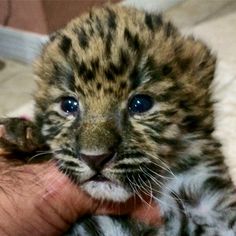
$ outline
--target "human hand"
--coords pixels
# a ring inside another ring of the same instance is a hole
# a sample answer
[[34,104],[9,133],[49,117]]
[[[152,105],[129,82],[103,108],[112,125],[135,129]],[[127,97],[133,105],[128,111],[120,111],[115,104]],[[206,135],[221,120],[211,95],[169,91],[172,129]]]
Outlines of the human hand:
[[117,204],[106,202],[102,203],[90,197],[77,186],[73,184],[65,175],[58,171],[55,165],[52,161],[38,164],[19,164],[11,162],[2,155],[0,162],[0,235],[19,235],[26,236],[32,234],[36,236],[46,235],[60,235],[64,232],[79,218],[88,214],[109,214],[116,215],[129,214],[133,217],[141,220],[147,223],[158,223],[159,217],[157,207],[153,205],[149,209],[146,204],[137,199],[130,199],[127,203]]

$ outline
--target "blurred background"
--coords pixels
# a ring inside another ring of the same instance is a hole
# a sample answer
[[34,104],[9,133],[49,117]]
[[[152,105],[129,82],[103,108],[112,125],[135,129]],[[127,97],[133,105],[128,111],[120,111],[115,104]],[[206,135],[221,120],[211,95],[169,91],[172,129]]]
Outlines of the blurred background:
[[[107,0],[0,0],[0,117],[5,116],[25,116],[32,117],[33,111],[33,107],[32,94],[35,89],[34,77],[32,67],[32,63],[39,54],[43,44],[46,42],[49,34],[64,26],[70,19],[83,13],[93,6],[103,5]],[[162,12],[165,17],[172,20],[184,34],[192,34],[196,37],[206,42],[212,50],[218,57],[217,69],[215,79],[212,87],[213,97],[217,102],[215,106],[216,122],[216,130],[215,135],[220,139],[223,144],[223,150],[227,158],[226,160],[230,168],[233,177],[236,183],[236,160],[235,156],[236,150],[236,0],[122,0],[109,0],[109,2],[130,5],[152,12]]]

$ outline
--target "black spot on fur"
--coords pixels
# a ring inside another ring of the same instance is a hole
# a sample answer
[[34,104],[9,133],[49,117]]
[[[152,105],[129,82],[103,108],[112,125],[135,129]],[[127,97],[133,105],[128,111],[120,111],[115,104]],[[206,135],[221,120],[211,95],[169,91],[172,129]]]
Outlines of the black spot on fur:
[[105,48],[105,53],[107,57],[110,57],[111,52],[111,48],[113,39],[111,31],[110,33],[109,31],[106,37]]
[[[36,123],[38,127],[42,127],[45,123],[45,114],[43,113],[44,114],[39,114],[39,112],[35,118],[35,123]],[[44,110],[44,106],[41,106],[43,105],[39,103],[38,105],[39,105],[42,110]]]
[[151,14],[147,13],[145,15],[145,23],[148,27],[149,29],[153,31],[154,29],[153,21],[152,16]]
[[135,36],[131,34],[129,30],[126,28],[125,27],[124,33],[124,37],[127,41],[129,46],[130,47],[134,50],[139,50],[140,48],[140,44],[139,39],[137,33]]
[[100,19],[96,16],[95,20],[96,30],[97,30],[99,34],[102,39],[104,38],[104,30],[101,23]]
[[[236,224],[236,217],[233,217],[228,224],[229,228],[232,228],[233,229]],[[197,235],[197,234],[196,233],[196,235]]]
[[79,29],[77,32],[79,43],[79,44],[82,49],[86,49],[88,46],[88,40],[89,40],[87,35],[84,29]]
[[119,75],[123,75],[127,68],[127,66],[129,63],[129,56],[127,52],[126,52],[122,49],[120,49],[119,54],[119,60],[118,64],[110,63],[110,69],[112,72],[113,73],[117,76]]
[[61,74],[61,69],[59,64],[58,63],[54,63],[53,66],[53,78],[59,79]]
[[107,7],[108,15],[108,26],[110,29],[115,30],[117,26],[116,19],[116,15],[114,11],[108,8]]
[[82,61],[78,66],[77,71],[78,69],[78,75],[81,76],[82,76],[86,73],[87,69],[87,68],[84,62]]
[[169,22],[165,25],[164,30],[165,28],[165,34],[167,38],[171,36],[176,34],[176,30],[174,26]]
[[121,48],[120,50],[119,57],[119,61],[125,68],[129,63],[129,54],[126,52]]
[[[192,155],[190,155],[187,159],[183,159],[185,160],[183,161],[176,166],[174,167],[173,171],[175,171],[175,173],[183,173],[183,171],[187,171],[192,168],[196,166],[198,166],[200,161],[198,156]],[[183,188],[182,190],[182,195],[185,192]],[[194,202],[197,202],[197,198],[196,201]],[[192,202],[193,204],[193,201]]]
[[99,60],[97,57],[95,60],[94,58],[91,62],[91,67],[94,71],[97,70],[98,70],[99,66]]
[[59,44],[60,49],[62,50],[65,55],[66,55],[68,54],[71,47],[71,39],[68,37],[64,35],[63,34],[61,42]]
[[153,18],[153,22],[155,22],[156,27],[159,27],[163,25],[163,23],[162,16],[160,15],[154,15]]
[[131,73],[129,78],[131,82],[131,88],[134,89],[138,87],[141,83],[144,78],[145,80],[145,75],[147,71],[149,75],[151,80],[160,80],[161,76],[160,77],[160,72],[157,71],[155,62],[152,57],[148,57],[144,63],[142,68],[140,68],[137,66],[135,66]]
[[152,31],[157,30],[161,26],[163,25],[163,21],[161,15],[157,15],[146,13],[145,16],[145,23],[150,30]]
[[63,66],[58,63],[54,63],[53,67],[54,69],[52,78],[50,82],[52,84],[56,84],[58,85],[63,84],[67,87],[72,91],[76,90],[75,89],[75,80],[74,75],[72,70]]
[[102,84],[98,82],[96,85],[96,87],[98,91],[101,90],[102,85],[100,85]]
[[153,58],[149,56],[146,60],[146,62],[144,66],[144,70],[148,71],[150,76],[151,76],[151,80],[161,80],[161,78],[163,78],[161,75],[160,71],[158,70],[157,69],[156,63],[154,59]]
[[68,87],[71,91],[75,91],[75,78],[73,74],[71,73],[67,75],[66,79]]
[[93,36],[95,32],[93,26],[93,20],[91,16],[91,13],[90,15],[89,13],[90,17],[89,19],[85,19],[87,20],[85,21],[88,29],[87,28],[87,32],[90,38],[91,37]]
[[85,81],[93,80],[95,77],[94,72],[90,69],[88,69],[84,75],[84,78],[87,80]]
[[[155,123],[154,119],[152,123],[150,122],[151,123],[147,123],[144,125],[152,130],[154,130],[154,131],[159,133],[163,131],[163,126],[159,124]],[[147,130],[149,132],[150,132],[148,128]]]
[[159,94],[159,95],[155,97],[155,100],[159,102],[165,102],[171,100],[172,96],[172,94],[167,92],[166,92],[162,94]]
[[127,82],[125,81],[121,81],[120,83],[120,87],[121,89],[125,89],[127,86]]
[[92,27],[90,27],[89,30],[89,35],[91,38],[94,34],[94,31]]
[[219,176],[220,177],[216,176],[211,176],[213,177],[208,178],[204,183],[202,187],[204,191],[213,191],[218,190],[216,191],[222,190],[222,191],[226,189],[229,189],[229,186],[233,185],[232,184],[231,180],[227,179],[223,179],[223,178]]
[[201,69],[204,69],[208,63],[208,60],[203,60],[199,65],[200,70]]
[[152,137],[157,143],[162,144],[166,144],[172,146],[178,146],[179,144],[179,140],[174,138],[166,138],[162,137],[152,136]]
[[77,72],[78,70],[78,76],[80,76],[84,78],[86,82],[90,80],[93,80],[95,77],[95,71],[92,70],[87,67],[83,61],[78,65]]
[[184,59],[178,60],[178,64],[182,72],[183,72],[187,71],[190,67],[192,60],[190,58],[186,58]]
[[128,54],[121,49],[119,53],[119,60],[118,64],[114,64],[112,61],[109,66],[109,67],[112,73],[117,76],[120,75],[124,74],[125,71],[129,62]]
[[172,67],[169,65],[164,65],[162,68],[162,74],[165,76],[169,75],[172,71]]
[[115,75],[119,75],[120,73],[119,66],[115,65],[112,61],[109,65],[109,67],[113,74],[114,73]]
[[129,78],[131,82],[131,87],[132,89],[136,89],[141,83],[141,74],[137,66],[132,70],[132,71],[129,77]]
[[112,94],[113,93],[113,89],[110,87],[105,89],[104,88],[104,93],[107,94]]
[[116,80],[115,79],[114,75],[109,68],[108,70],[104,70],[106,71],[104,72],[107,80],[112,81]]
[[159,113],[163,114],[164,115],[169,118],[170,117],[171,117],[177,113],[177,111],[175,110],[170,109],[168,110],[160,111]]
[[201,124],[202,118],[197,116],[191,115],[189,115],[184,118],[182,124],[183,122],[184,126],[186,126],[189,131],[194,131],[198,129],[200,124]]
[[84,97],[85,95],[85,94],[83,90],[80,86],[76,86],[76,91],[83,95]]
[[189,101],[185,100],[180,100],[179,103],[179,108],[183,109],[184,111],[188,112],[192,110],[192,105],[190,101],[188,100]]
[[51,126],[51,127],[47,129],[48,135],[46,135],[44,136],[48,139],[52,139],[61,132],[61,127],[55,126]]

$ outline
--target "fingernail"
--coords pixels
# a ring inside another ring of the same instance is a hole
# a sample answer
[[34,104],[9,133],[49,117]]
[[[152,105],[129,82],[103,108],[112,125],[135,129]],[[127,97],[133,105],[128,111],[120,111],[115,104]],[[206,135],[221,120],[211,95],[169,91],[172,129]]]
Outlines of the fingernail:
[[32,134],[32,128],[31,127],[27,127],[26,132],[26,139],[29,139],[27,140],[32,139],[33,139]]

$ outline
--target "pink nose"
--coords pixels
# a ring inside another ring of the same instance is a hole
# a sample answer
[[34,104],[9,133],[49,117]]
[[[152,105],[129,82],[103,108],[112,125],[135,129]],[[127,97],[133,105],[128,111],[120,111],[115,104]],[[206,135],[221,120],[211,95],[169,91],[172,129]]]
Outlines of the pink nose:
[[107,163],[113,159],[116,155],[116,153],[106,153],[99,155],[86,155],[82,153],[80,153],[80,158],[92,169],[98,171],[102,170]]

